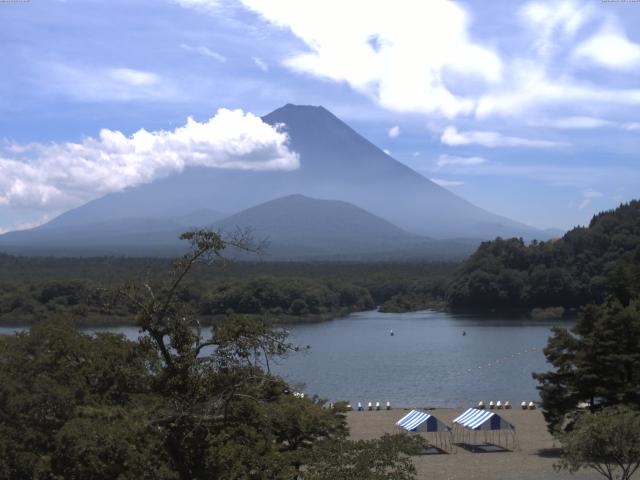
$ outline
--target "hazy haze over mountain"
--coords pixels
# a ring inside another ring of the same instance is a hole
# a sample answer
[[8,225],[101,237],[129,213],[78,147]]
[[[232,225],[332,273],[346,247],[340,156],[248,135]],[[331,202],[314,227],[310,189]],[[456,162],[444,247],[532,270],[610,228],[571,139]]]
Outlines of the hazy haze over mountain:
[[[289,134],[289,148],[300,155],[300,169],[285,171],[248,171],[201,167],[189,168],[147,184],[110,194],[63,214],[41,227],[0,237],[0,245],[80,246],[85,241],[92,245],[143,246],[145,241],[154,244],[162,243],[145,236],[150,224],[154,226],[153,231],[176,232],[185,227],[206,225],[243,210],[277,198],[297,194],[322,199],[348,202],[378,217],[399,232],[436,238],[458,238],[489,239],[499,235],[544,238],[546,233],[482,210],[432,182],[386,154],[322,107],[288,105],[263,117],[264,122],[279,126]],[[299,232],[289,231],[291,235],[307,235],[303,230],[311,227],[298,218]],[[246,216],[267,231],[266,218]]]

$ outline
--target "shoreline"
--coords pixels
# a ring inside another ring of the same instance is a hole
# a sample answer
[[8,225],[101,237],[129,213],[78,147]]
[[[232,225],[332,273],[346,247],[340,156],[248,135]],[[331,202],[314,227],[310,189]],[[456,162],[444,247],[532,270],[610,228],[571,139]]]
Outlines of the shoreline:
[[[506,451],[474,453],[460,446],[453,448],[452,452],[440,454],[425,454],[412,457],[417,473],[417,480],[509,480],[513,479],[532,480],[594,480],[601,477],[595,472],[583,471],[572,474],[564,471],[556,472],[552,466],[559,460],[560,450],[557,443],[548,432],[540,409],[522,411],[519,407],[505,410],[491,410],[516,427],[517,448]],[[365,440],[377,438],[386,433],[396,433],[400,431],[394,423],[403,417],[411,407],[396,407],[391,410],[371,411],[352,411],[345,413],[352,440]],[[449,426],[454,418],[469,407],[428,409],[428,412]],[[433,438],[430,434],[422,434],[426,439]]]

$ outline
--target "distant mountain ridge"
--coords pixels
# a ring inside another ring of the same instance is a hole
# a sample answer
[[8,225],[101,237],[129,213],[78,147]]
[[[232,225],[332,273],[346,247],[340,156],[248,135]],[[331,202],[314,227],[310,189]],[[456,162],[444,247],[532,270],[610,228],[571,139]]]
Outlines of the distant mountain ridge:
[[476,244],[472,242],[453,242],[446,246],[437,241],[411,234],[384,220],[350,203],[334,200],[320,200],[298,195],[289,195],[250,208],[215,223],[214,228],[223,231],[250,228],[256,240],[266,240],[269,244],[264,258],[294,260],[307,258],[324,259],[374,259],[424,258],[435,259],[461,259],[470,254]]
[[173,242],[161,243],[162,231],[174,233],[187,226],[209,225],[221,219],[272,200],[297,194],[320,200],[336,200],[352,204],[412,235],[435,238],[490,239],[499,236],[517,236],[527,238],[547,238],[550,234],[482,210],[429,180],[386,154],[324,108],[289,104],[263,117],[264,122],[282,125],[289,135],[291,148],[300,155],[301,167],[293,171],[245,171],[204,168],[189,168],[147,184],[110,194],[64,213],[43,226],[23,232],[13,232],[0,236],[0,247],[14,249],[27,248],[33,251],[41,247],[56,247],[72,251],[78,248],[95,247],[110,254],[118,251],[139,252],[151,245],[172,248]]
[[[269,201],[215,222],[191,226],[167,221],[143,219],[125,219],[94,223],[81,226],[47,226],[40,235],[33,235],[32,231],[10,233],[0,238],[0,248],[10,253],[18,253],[72,256],[105,255],[141,255],[166,256],[177,255],[185,246],[178,239],[180,233],[191,228],[205,227],[220,231],[223,235],[232,234],[238,230],[250,230],[255,243],[266,242],[268,247],[260,258],[271,260],[345,260],[350,259],[368,260],[379,259],[396,260],[417,258],[433,260],[461,260],[471,253],[480,241],[437,241],[411,234],[384,220],[347,202],[332,200],[319,200],[296,194]],[[233,252],[235,257],[256,259],[255,255]]]

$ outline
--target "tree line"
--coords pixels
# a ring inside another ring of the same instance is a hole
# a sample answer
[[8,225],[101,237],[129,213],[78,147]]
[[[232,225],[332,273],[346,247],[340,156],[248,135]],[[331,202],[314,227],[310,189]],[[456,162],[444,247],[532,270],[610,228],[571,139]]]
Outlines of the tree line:
[[[572,308],[577,308],[588,303],[603,303],[608,292],[626,276],[637,275],[637,268],[640,263],[640,201],[634,200],[615,209],[595,215],[588,226],[575,228],[556,241],[526,243],[521,239],[499,239],[482,243],[476,252],[455,271],[445,294],[449,307],[529,308],[558,306]],[[628,268],[636,268],[636,273],[628,272]]]
[[[353,312],[373,309],[380,305],[382,311],[404,311],[416,309],[417,304],[423,307],[434,298],[441,300],[444,294],[446,279],[455,268],[455,264],[361,263],[277,263],[240,262],[217,266],[198,265],[180,287],[181,298],[206,322],[231,312],[264,316],[280,321],[291,321],[335,318]],[[47,318],[64,316],[84,325],[130,323],[134,307],[125,301],[109,297],[113,287],[123,281],[154,284],[168,274],[169,263],[164,259],[112,258],[31,258],[0,255],[0,325],[30,325]],[[410,293],[414,301],[411,305],[399,300]]]

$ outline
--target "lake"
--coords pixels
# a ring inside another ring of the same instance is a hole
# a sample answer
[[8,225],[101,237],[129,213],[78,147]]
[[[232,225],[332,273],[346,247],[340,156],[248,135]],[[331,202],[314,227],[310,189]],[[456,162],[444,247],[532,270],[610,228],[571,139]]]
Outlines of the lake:
[[[542,353],[553,325],[569,327],[573,322],[561,321],[517,320],[474,314],[454,314],[430,311],[394,314],[369,311],[326,322],[282,326],[290,332],[290,341],[302,348],[272,368],[293,384],[300,384],[299,389],[309,394],[317,394],[329,400],[347,400],[355,405],[359,402],[391,401],[394,406],[466,406],[482,400],[509,400],[513,405],[539,398],[531,372],[550,369]],[[138,338],[138,329],[133,327],[115,327],[108,330],[124,333],[128,338]],[[0,334],[15,330],[0,327]]]

